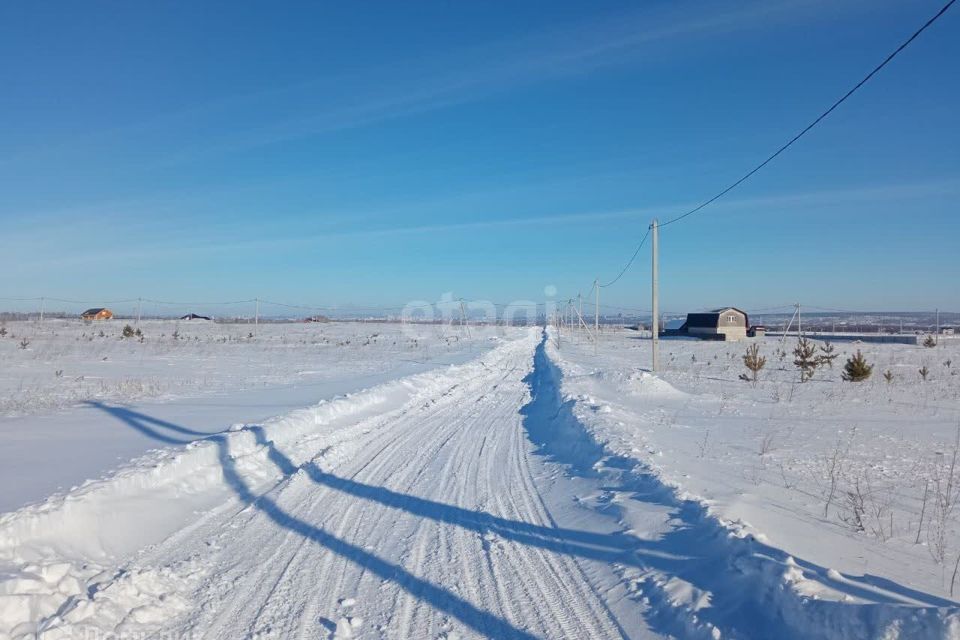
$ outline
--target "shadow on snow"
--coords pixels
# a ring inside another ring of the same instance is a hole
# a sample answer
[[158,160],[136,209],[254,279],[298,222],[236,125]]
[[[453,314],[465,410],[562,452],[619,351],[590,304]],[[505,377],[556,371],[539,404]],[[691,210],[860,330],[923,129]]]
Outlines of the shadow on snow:
[[[625,492],[634,500],[670,510],[671,530],[652,541],[621,532],[607,534],[520,522],[335,476],[311,462],[298,467],[272,443],[261,426],[247,426],[285,477],[302,470],[315,483],[422,518],[482,533],[491,532],[506,540],[560,554],[675,576],[712,595],[710,607],[696,612],[700,619],[750,636],[770,634],[785,638],[807,636],[785,623],[763,593],[756,574],[742,571],[736,563],[737,558],[764,557],[786,567],[787,553],[752,539],[731,541],[729,533],[696,502],[681,499],[634,460],[611,456],[592,438],[573,413],[574,400],[563,401],[560,391],[561,372],[548,360],[543,339],[535,351],[533,369],[525,379],[532,398],[521,410],[524,428],[538,455],[565,467],[569,474],[599,481],[607,491]],[[225,480],[239,500],[259,510],[273,522],[328,549],[401,588],[437,610],[454,617],[473,630],[491,637],[531,639],[535,636],[488,611],[482,610],[450,591],[410,573],[406,569],[282,510],[271,497],[255,494],[240,475],[230,454],[228,432],[209,435],[123,407],[94,402],[88,403],[151,438],[168,445],[181,445],[201,439],[216,444]],[[817,574],[818,579],[837,591],[876,604],[921,604],[931,607],[955,607],[956,603],[873,576],[844,576],[843,580],[830,580],[824,567],[796,558],[798,567]],[[653,629],[674,635],[682,631],[675,622],[650,607],[647,620]],[[819,606],[856,607],[873,606],[820,602]],[[870,626],[871,615],[864,615],[859,623]]]

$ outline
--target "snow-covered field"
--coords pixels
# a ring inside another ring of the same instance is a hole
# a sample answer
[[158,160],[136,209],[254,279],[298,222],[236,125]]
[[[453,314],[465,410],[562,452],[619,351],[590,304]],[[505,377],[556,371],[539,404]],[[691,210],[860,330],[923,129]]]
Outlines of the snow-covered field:
[[[192,325],[175,341],[162,323],[144,324],[145,341],[90,336],[90,329],[52,325],[32,334],[27,350],[3,344],[5,390],[29,399],[7,408],[22,414],[2,422],[4,440],[40,427],[22,450],[81,446],[82,440],[61,440],[57,425],[83,414],[78,428],[108,427],[96,439],[140,437],[127,458],[158,446],[109,474],[106,459],[84,485],[0,516],[0,637],[122,637],[608,638],[960,638],[960,579],[950,594],[959,548],[955,454],[960,423],[960,346],[836,345],[839,358],[801,385],[790,355],[780,358],[776,339],[758,341],[768,361],[757,385],[740,380],[745,344],[663,340],[663,373],[649,374],[649,342],[630,331],[605,330],[596,349],[588,336],[520,328],[487,332],[391,325],[262,325],[253,339],[247,326]],[[876,367],[869,382],[840,381],[843,360],[858,347]],[[106,382],[98,389],[63,380],[96,370]],[[30,465],[2,482],[30,484]],[[303,376],[321,376],[319,385],[290,388]],[[131,378],[153,381],[148,392],[124,383]],[[48,366],[65,370],[51,382],[42,379]],[[202,390],[217,408],[186,397]]]
[[[954,607],[960,592],[960,575],[953,575],[960,553],[956,484],[960,479],[960,459],[955,459],[960,436],[960,343],[946,340],[934,348],[892,344],[836,343],[834,366],[821,366],[810,381],[800,384],[792,353],[796,337],[731,343],[676,339],[661,341],[661,375],[650,375],[650,341],[629,330],[603,332],[595,356],[593,343],[576,334],[547,349],[564,373],[563,390],[575,416],[612,453],[638,462],[655,484],[673,488],[677,508],[691,515],[676,527],[701,528],[703,517],[757,541],[748,546],[765,559],[750,570],[784,574],[772,584],[751,583],[764,601],[786,620],[798,614],[813,637],[858,635],[853,628],[838,627],[835,608],[811,605],[809,599],[858,605],[903,604],[920,607]],[[724,600],[740,597],[727,591],[711,567],[691,566],[673,576],[653,578],[665,598],[681,605],[690,592],[712,592],[713,611],[702,617],[737,624],[723,615]],[[875,367],[870,380],[856,383],[841,380],[844,361],[859,349]],[[746,347],[756,342],[768,360],[757,385],[740,379]],[[847,621],[864,637],[879,637],[882,627],[868,626],[870,616],[901,615],[866,605]],[[679,540],[663,547],[673,553],[698,555]],[[673,579],[685,584],[681,599],[665,588]],[[925,366],[929,372],[925,381],[918,372]],[[823,628],[810,626],[818,615]],[[803,572],[788,570],[795,561]],[[735,555],[725,544],[719,551]]]
[[142,336],[123,337],[123,327],[137,323],[119,320],[84,323],[77,320],[48,320],[40,322],[6,322],[0,326],[0,416],[26,415],[68,407],[89,400],[125,402],[147,398],[164,399],[226,390],[247,389],[303,381],[313,381],[401,370],[408,363],[437,362],[483,343],[483,339],[449,327],[422,325],[404,327],[385,323],[307,323],[220,324],[206,321],[146,320],[139,325]]
[[77,485],[155,447],[175,445],[194,438],[170,437],[146,428],[136,429],[105,418],[109,410],[121,408],[142,411],[159,420],[186,425],[193,433],[216,433],[235,423],[259,421],[336,396],[424,370],[471,359],[493,346],[488,335],[441,326],[350,323],[236,325],[205,322],[146,321],[141,324],[142,337],[121,338],[126,321],[85,324],[75,321],[48,321],[42,322],[14,322],[5,324],[6,335],[0,337],[0,408],[0,512],[14,509]]

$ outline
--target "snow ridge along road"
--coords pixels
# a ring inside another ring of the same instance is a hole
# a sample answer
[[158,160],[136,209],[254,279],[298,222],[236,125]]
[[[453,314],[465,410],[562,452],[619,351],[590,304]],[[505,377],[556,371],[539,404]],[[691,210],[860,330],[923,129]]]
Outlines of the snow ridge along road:
[[[42,638],[77,637],[83,633],[167,633],[206,637],[316,637],[320,635],[414,637],[619,637],[625,634],[596,582],[567,547],[584,547],[609,558],[626,552],[621,537],[557,529],[536,487],[534,475],[546,473],[526,439],[521,409],[530,402],[528,379],[540,333],[532,329],[523,339],[507,342],[479,360],[441,372],[416,375],[262,425],[247,425],[196,442],[185,451],[149,456],[116,477],[88,486],[56,502],[25,509],[0,519],[0,560],[8,577],[1,587],[3,632],[16,636],[42,631]],[[109,416],[164,439],[190,439],[193,429],[117,407],[104,407]]]
[[154,434],[160,441],[198,439],[183,450],[155,452],[113,476],[47,502],[0,517],[0,637],[71,638],[114,633],[164,637],[257,638],[330,637],[455,638],[833,637],[949,636],[945,608],[899,606],[857,607],[834,602],[812,607],[793,586],[811,581],[815,571],[707,516],[695,502],[678,498],[632,459],[611,455],[576,418],[575,400],[563,397],[561,376],[538,329],[469,363],[411,376],[258,425],[242,425],[213,436],[121,407],[103,405],[105,417]]

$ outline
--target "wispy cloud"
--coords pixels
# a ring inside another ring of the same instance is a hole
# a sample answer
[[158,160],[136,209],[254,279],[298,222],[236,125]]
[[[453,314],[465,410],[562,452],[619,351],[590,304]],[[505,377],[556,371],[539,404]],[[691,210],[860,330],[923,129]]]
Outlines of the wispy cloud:
[[[472,219],[409,224],[373,225],[360,221],[351,224],[335,223],[327,230],[303,232],[301,224],[296,231],[252,234],[243,229],[239,233],[228,230],[226,235],[212,233],[192,234],[185,241],[182,228],[167,229],[162,233],[152,234],[148,241],[115,243],[115,248],[105,251],[96,246],[75,248],[70,251],[53,250],[51,246],[67,242],[72,236],[68,229],[54,235],[23,236],[17,244],[26,254],[16,261],[17,269],[47,268],[129,260],[147,264],[154,260],[189,259],[198,256],[221,255],[247,255],[251,252],[288,252],[312,248],[331,242],[382,238],[431,237],[442,243],[445,235],[484,230],[559,227],[604,221],[636,221],[639,231],[654,217],[666,218],[688,210],[698,203],[687,201],[658,204],[646,207],[573,212],[528,216],[506,216],[502,212]],[[865,185],[847,188],[798,192],[721,200],[700,215],[709,216],[721,213],[763,214],[779,211],[802,212],[829,205],[899,201],[917,202],[927,198],[960,194],[960,176],[931,181],[896,184]],[[30,254],[58,256],[31,261]]]
[[[751,30],[803,15],[816,16],[815,7],[827,4],[826,0],[797,0],[775,3],[754,1],[734,9],[717,9],[716,4],[700,3],[695,10],[657,7],[613,15],[585,24],[572,24],[519,38],[449,52],[440,58],[408,60],[339,77],[326,77],[223,99],[156,116],[146,120],[78,136],[55,150],[61,152],[105,145],[135,145],[140,155],[156,165],[175,165],[381,123],[479,100],[515,87],[583,74],[604,66],[650,63],[650,56],[670,42]],[[176,142],[179,129],[191,129],[196,122],[207,123],[187,141]],[[34,152],[7,154],[6,163],[21,162]],[[292,104],[303,104],[307,113],[284,115]],[[217,127],[219,121],[230,122],[229,128]]]
[[[178,150],[161,158],[161,162],[180,163],[378,124],[480,100],[517,87],[585,74],[603,67],[618,65],[654,64],[649,54],[664,50],[665,43],[752,30],[807,13],[823,0],[792,0],[779,3],[753,2],[735,9],[717,10],[714,4],[698,4],[699,10],[646,10],[611,16],[585,25],[579,24],[535,34],[516,40],[497,42],[443,55],[440,66],[432,61],[415,61],[350,79],[349,86],[387,87],[359,98],[348,98],[343,103],[324,107],[307,116],[268,121],[199,145]],[[292,94],[316,88],[308,84],[286,93]]]
[[[221,250],[276,249],[340,238],[365,238],[408,235],[427,235],[475,230],[578,224],[597,221],[639,219],[645,223],[655,217],[668,217],[688,211],[699,203],[692,201],[658,204],[649,207],[512,217],[494,216],[488,218],[463,221],[377,227],[358,227],[352,229],[224,244],[220,243],[202,244],[198,250]],[[943,195],[960,194],[960,177],[936,181],[894,185],[888,184],[792,193],[724,200],[712,205],[712,212],[741,211],[749,214],[759,210],[808,208],[815,206],[902,200],[914,200]],[[705,210],[702,216],[711,216],[711,210]]]

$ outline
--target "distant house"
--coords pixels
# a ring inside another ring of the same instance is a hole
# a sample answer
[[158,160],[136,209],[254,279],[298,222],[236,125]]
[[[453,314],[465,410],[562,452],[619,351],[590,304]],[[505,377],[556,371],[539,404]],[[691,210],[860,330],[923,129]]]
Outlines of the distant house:
[[686,321],[681,327],[678,333],[708,340],[735,341],[746,338],[749,321],[748,315],[744,311],[731,307],[727,307],[708,312],[688,314]]
[[80,317],[84,320],[88,321],[99,320],[107,320],[113,318],[114,314],[111,310],[104,308],[92,308],[83,312]]
[[675,318],[664,321],[662,328],[661,333],[665,335],[679,335],[685,324],[685,319],[679,319]]
[[754,325],[749,328],[747,332],[747,337],[764,337],[767,331],[766,327],[762,325]]
[[953,327],[942,327],[941,332],[942,335],[947,335],[951,336],[955,335],[955,328]]
[[324,323],[329,322],[329,318],[325,316],[321,315],[315,315],[305,319],[304,322],[309,323]]
[[211,319],[210,317],[199,315],[194,313],[190,313],[179,318],[182,320],[203,320],[210,321]]

